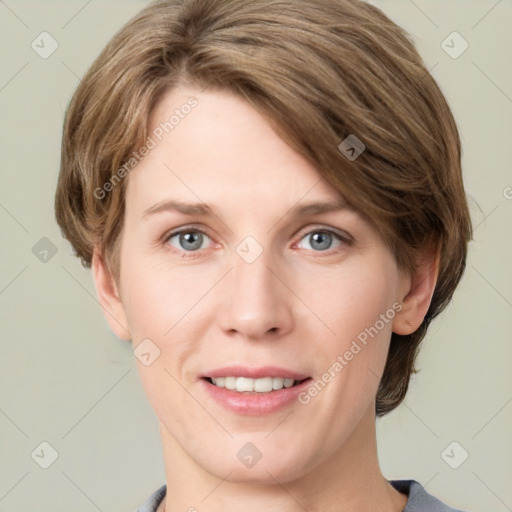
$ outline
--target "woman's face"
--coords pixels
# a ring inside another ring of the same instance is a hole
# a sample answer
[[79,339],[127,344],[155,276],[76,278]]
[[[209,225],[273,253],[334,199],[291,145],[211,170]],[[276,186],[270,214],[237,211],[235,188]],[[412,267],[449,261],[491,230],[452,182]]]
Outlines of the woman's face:
[[[329,211],[300,210],[311,203],[342,203],[341,197],[304,158],[282,141],[261,116],[244,101],[225,92],[206,92],[194,89],[179,89],[169,92],[152,115],[152,130],[169,120],[176,110],[189,113],[159,139],[153,135],[156,146],[128,176],[125,219],[121,250],[120,295],[123,315],[138,355],[137,363],[144,389],[158,417],[165,444],[211,475],[235,481],[285,482],[305,474],[343,449],[346,440],[374,418],[375,395],[384,367],[395,315],[410,283],[398,270],[393,257],[373,227],[356,212],[343,206]],[[255,384],[260,391],[240,391],[217,387],[205,377],[243,377],[244,371],[260,379],[225,379],[224,385],[248,389]],[[268,391],[270,385],[290,385],[279,377],[293,378],[297,381],[309,378],[297,387]],[[191,96],[198,100],[195,108],[179,110]]]

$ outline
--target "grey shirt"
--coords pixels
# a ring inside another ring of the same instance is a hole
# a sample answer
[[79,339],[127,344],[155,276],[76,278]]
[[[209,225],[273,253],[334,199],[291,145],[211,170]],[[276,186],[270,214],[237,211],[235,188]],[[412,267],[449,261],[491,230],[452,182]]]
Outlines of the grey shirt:
[[[398,491],[408,495],[408,500],[405,508],[402,512],[464,512],[460,510],[450,507],[428,493],[420,483],[414,480],[390,480],[390,484]],[[162,501],[166,493],[166,485],[163,485],[152,494],[135,512],[155,512]]]

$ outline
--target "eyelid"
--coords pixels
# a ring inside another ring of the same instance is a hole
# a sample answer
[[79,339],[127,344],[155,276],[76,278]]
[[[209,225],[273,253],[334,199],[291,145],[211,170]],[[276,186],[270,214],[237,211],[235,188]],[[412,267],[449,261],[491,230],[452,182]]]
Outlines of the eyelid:
[[304,232],[300,238],[301,240],[305,236],[315,232],[323,231],[331,233],[337,236],[343,241],[347,243],[354,243],[354,238],[347,232],[330,226],[322,225],[316,225]]
[[182,226],[171,229],[165,232],[162,238],[164,241],[168,240],[172,236],[174,236],[182,232],[195,231],[200,232],[209,236],[207,232],[209,230],[205,226],[198,224],[188,224],[183,226]]

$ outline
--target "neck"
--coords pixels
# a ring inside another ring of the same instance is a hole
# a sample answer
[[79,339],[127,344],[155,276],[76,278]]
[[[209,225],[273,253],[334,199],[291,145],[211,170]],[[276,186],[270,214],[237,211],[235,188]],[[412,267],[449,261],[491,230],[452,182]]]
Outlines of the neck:
[[[278,473],[279,464],[275,461],[268,461],[263,472],[265,476],[253,480],[234,477],[237,471],[229,467],[218,470],[219,475],[213,475],[198,464],[199,457],[185,453],[163,424],[160,424],[165,463],[167,486],[167,494],[161,509],[170,512],[190,510],[234,512],[241,510],[248,512],[258,512],[263,509],[269,512],[296,512],[300,510],[321,510],[325,512],[367,512],[378,510],[385,512],[402,512],[406,505],[407,497],[395,490],[383,476],[378,465],[374,410],[369,409],[341,448],[335,451],[326,460],[315,460],[314,454],[302,454],[297,460],[311,457],[310,463],[300,467],[308,469],[289,479],[283,478],[283,471],[279,472],[280,479],[275,478],[271,473]],[[288,445],[287,450],[294,449]]]

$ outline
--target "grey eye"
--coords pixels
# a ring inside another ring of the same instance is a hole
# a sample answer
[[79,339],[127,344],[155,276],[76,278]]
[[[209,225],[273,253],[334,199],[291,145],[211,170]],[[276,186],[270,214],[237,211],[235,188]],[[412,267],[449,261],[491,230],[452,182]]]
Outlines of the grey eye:
[[[203,243],[207,237],[205,234],[200,231],[192,230],[186,230],[174,233],[169,236],[168,241],[172,246],[182,250],[189,251],[195,251],[201,248]],[[176,238],[178,245],[176,245],[171,241]]]
[[317,230],[307,233],[301,240],[309,240],[310,247],[306,247],[306,249],[311,249],[317,251],[323,251],[331,248],[333,240],[337,239],[341,241],[340,237],[336,234],[327,230]]

